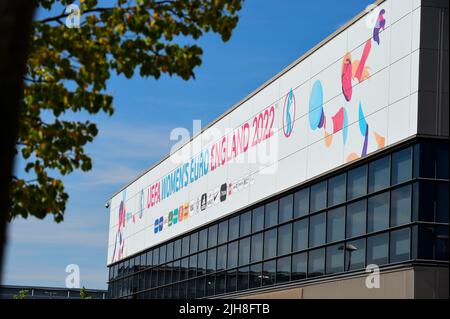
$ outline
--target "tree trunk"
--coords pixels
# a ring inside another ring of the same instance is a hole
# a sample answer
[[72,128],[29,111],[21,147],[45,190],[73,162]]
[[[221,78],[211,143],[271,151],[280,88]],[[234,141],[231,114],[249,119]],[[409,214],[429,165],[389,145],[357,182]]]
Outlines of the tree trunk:
[[36,6],[36,0],[0,0],[0,108],[1,112],[0,139],[0,228],[0,283],[2,278],[4,250],[6,242],[7,218],[7,212],[10,204],[9,191],[9,186],[11,179],[17,137],[18,121],[18,113],[19,103],[23,93],[23,78],[25,70],[27,51],[31,29],[31,24]]

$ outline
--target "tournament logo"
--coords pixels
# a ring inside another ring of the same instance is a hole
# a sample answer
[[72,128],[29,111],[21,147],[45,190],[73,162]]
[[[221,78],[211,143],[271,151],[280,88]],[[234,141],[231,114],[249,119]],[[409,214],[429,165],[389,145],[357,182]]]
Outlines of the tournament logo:
[[292,133],[295,120],[296,111],[296,107],[295,96],[292,89],[291,89],[289,93],[287,95],[284,103],[283,114],[283,132],[285,136],[285,137],[289,137]]
[[220,189],[218,186],[215,190],[214,188],[213,195],[213,205],[216,205],[220,203]]
[[206,209],[207,203],[207,195],[205,192],[203,195],[202,193],[201,200],[201,211],[204,211]]
[[227,184],[225,183],[221,185],[220,190],[220,201],[222,202],[226,200],[227,194]]

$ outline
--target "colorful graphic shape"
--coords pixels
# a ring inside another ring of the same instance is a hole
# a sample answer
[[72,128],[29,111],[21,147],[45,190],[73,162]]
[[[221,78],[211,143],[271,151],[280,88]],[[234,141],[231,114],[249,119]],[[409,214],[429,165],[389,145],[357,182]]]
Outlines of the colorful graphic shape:
[[321,82],[317,80],[313,85],[310,96],[309,107],[309,121],[311,129],[315,130],[322,127],[324,123],[323,102],[323,88]]
[[289,137],[292,133],[295,120],[296,111],[295,94],[294,96],[292,88],[288,94],[287,94],[284,105],[283,114],[283,130],[285,137]]
[[373,39],[379,46],[380,42],[380,37],[379,39],[380,29],[385,30],[385,27],[386,21],[384,17],[385,11],[386,10],[382,9],[379,14],[378,17],[376,24],[373,31]]

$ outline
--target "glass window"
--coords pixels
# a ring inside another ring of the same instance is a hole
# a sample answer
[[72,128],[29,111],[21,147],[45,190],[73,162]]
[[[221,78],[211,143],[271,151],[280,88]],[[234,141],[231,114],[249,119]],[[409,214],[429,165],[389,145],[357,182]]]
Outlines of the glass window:
[[331,206],[336,205],[342,203],[346,200],[346,177],[345,173],[338,176],[332,178],[328,180],[328,206]]
[[327,242],[332,242],[344,239],[345,237],[345,206],[344,206],[328,211],[327,232]]
[[206,252],[198,253],[197,276],[200,276],[206,274],[206,270],[207,258]]
[[321,213],[310,218],[310,222],[309,243],[310,247],[315,247],[321,245],[325,243],[326,235],[326,215],[325,213]]
[[166,246],[164,245],[159,248],[160,259],[159,257],[159,264],[164,264],[166,261]]
[[304,279],[306,278],[307,270],[307,252],[298,254],[292,256],[292,274],[291,276],[292,280],[299,280]]
[[284,197],[280,199],[279,204],[279,222],[281,223],[292,219],[293,213],[293,196],[292,194]]
[[153,264],[152,257],[152,253],[153,251],[151,250],[147,252],[146,265],[148,266],[152,266]]
[[299,251],[308,248],[308,218],[307,218],[295,222],[293,228],[293,251]]
[[218,231],[218,244],[222,244],[228,241],[228,220],[226,220],[220,223],[219,222]]
[[441,223],[449,223],[449,210],[450,212],[449,203],[449,186],[448,182],[443,183],[439,182],[436,185],[436,222]]
[[367,264],[371,264],[382,265],[388,263],[388,233],[378,235],[369,237],[367,240]]
[[283,258],[279,258],[277,261],[277,269],[276,282],[279,283],[287,282],[290,280],[291,266],[291,258],[292,257],[288,256]]
[[409,185],[396,189],[391,192],[391,226],[396,226],[405,224],[410,222],[411,218],[411,187],[412,186]]
[[242,267],[238,269],[238,278],[237,285],[238,285],[237,289],[240,290],[244,290],[249,288],[249,269],[251,269],[247,266],[248,267]]
[[295,193],[294,198],[294,218],[305,216],[309,213],[309,188],[305,188]]
[[365,267],[366,249],[366,239],[363,238],[358,240],[350,241],[345,244],[345,257],[346,269],[349,270],[361,269]]
[[361,235],[366,232],[366,200],[362,200],[351,204],[347,206],[347,230],[346,228],[347,238]]
[[368,232],[373,232],[389,228],[389,191],[381,194],[368,198]]
[[211,275],[206,277],[206,296],[211,296],[215,294],[215,275]]
[[265,262],[263,264],[262,281],[262,285],[264,286],[268,285],[272,285],[275,283],[276,275],[276,264],[275,260],[271,260],[273,261]]
[[237,267],[238,257],[238,241],[236,241],[229,244],[228,245],[228,250],[227,267],[228,269],[231,268]]
[[176,282],[180,280],[180,274],[181,268],[180,270],[181,265],[181,261],[179,260],[178,260],[173,263],[173,279],[172,277],[173,282]]
[[377,191],[385,188],[390,185],[389,156],[385,157],[370,163],[369,166],[369,183],[368,185],[369,193]]
[[225,272],[220,273],[216,274],[216,280],[215,285],[216,283],[215,289],[215,293],[216,295],[225,293],[226,289],[226,279]]
[[198,233],[196,232],[190,235],[190,254],[197,252],[198,248]]
[[168,243],[167,245],[166,260],[169,262],[173,260],[173,249],[174,243],[172,242]]
[[189,236],[185,236],[184,238],[183,236],[182,243],[182,257],[189,255]]
[[344,246],[341,244],[337,244],[339,245],[330,246],[326,248],[326,273],[329,274],[337,273],[345,271],[344,270]]
[[197,255],[193,255],[189,257],[189,270],[188,274],[189,278],[192,278],[196,276],[197,272]]
[[206,249],[208,244],[208,229],[204,229],[199,232],[199,245],[198,247],[199,251]]
[[263,235],[264,234],[260,233],[251,237],[251,262],[253,262],[262,260],[263,250]]
[[190,280],[187,284],[187,298],[192,299],[196,298],[195,297],[196,288],[195,285],[195,278],[194,280]]
[[292,238],[292,224],[287,224],[280,227],[279,226],[278,237],[278,256],[290,253],[291,252]]
[[319,183],[312,186],[311,189],[310,202],[310,206],[311,212],[315,212],[320,210],[326,208],[327,204],[327,182],[326,180],[324,181]]
[[264,232],[264,259],[266,259],[271,258],[276,256],[277,244],[277,228]]
[[206,282],[205,277],[201,278],[197,278],[196,281],[196,298],[201,298],[205,296],[205,286]]
[[237,271],[235,268],[234,270],[228,271],[227,274],[227,281],[226,279],[227,287],[227,293],[234,292],[237,290]]
[[216,250],[215,248],[207,251],[207,271],[208,273],[215,272],[216,270]]
[[410,147],[398,152],[397,152],[392,155],[392,185],[394,185],[410,180],[412,176],[412,148]]
[[252,214],[252,232],[255,232],[263,229],[264,227],[264,206],[260,206],[260,207],[253,209]]
[[218,247],[217,252],[217,271],[220,271],[225,269],[226,268],[227,252],[227,245],[223,245],[223,246]]
[[174,248],[174,259],[177,259],[181,257],[181,253],[182,241],[183,240],[179,239],[175,241]]
[[179,298],[182,299],[187,299],[188,295],[188,291],[187,290],[188,286],[188,282],[184,282],[179,284]]
[[321,276],[324,274],[325,270],[325,250],[326,249],[323,248],[319,249],[313,250],[309,252],[308,274],[308,277],[312,277]]
[[159,248],[157,248],[153,250],[153,266],[157,266],[159,263]]
[[238,238],[239,236],[239,215],[234,217],[229,220],[229,241],[231,241]]
[[249,211],[242,214],[241,213],[240,220],[240,237],[245,236],[251,233],[251,211]]
[[448,226],[440,226],[436,227],[436,240],[435,259],[438,260],[443,260],[448,261],[449,259],[449,230]]
[[260,262],[259,264],[255,264],[250,266],[249,286],[249,288],[256,288],[261,286],[262,272],[262,265]]
[[250,237],[246,237],[248,238],[241,239],[239,242],[239,266],[245,265],[249,263],[250,261]]
[[402,229],[391,232],[390,241],[390,263],[405,261],[410,259],[410,228],[405,228],[407,229]]
[[278,200],[274,201],[265,205],[265,226],[266,228],[269,227],[276,225],[278,222]]
[[367,190],[367,167],[366,165],[354,169],[349,171],[347,175],[347,200],[354,199],[365,195]]
[[437,145],[436,146],[436,178],[441,179],[449,179],[449,155],[448,142],[444,142],[443,144]]
[[213,247],[217,245],[217,224],[215,225],[213,225],[208,228],[208,248]]
[[184,280],[188,278],[189,262],[189,258],[187,257],[181,260],[180,278],[180,280]]

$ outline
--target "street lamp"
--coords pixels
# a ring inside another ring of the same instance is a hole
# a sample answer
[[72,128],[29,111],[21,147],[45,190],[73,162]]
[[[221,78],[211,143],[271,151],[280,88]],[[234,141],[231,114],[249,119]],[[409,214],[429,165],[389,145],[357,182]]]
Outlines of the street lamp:
[[349,252],[349,258],[348,262],[347,271],[351,270],[350,269],[351,263],[351,259],[352,253],[358,249],[357,247],[351,244],[345,244],[347,245],[342,245],[337,249],[347,251]]

